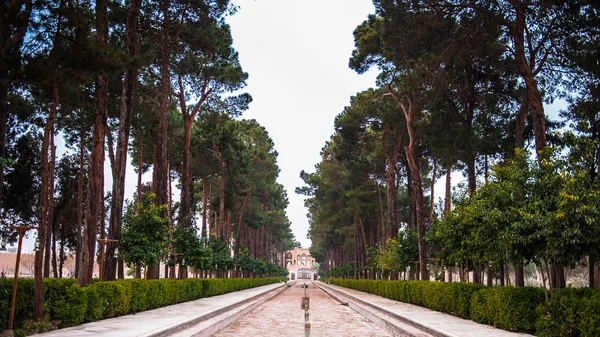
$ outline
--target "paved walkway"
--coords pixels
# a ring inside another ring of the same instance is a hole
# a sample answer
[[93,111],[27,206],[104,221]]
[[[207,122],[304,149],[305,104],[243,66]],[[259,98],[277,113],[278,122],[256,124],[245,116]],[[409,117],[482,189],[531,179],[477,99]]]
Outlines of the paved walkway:
[[331,285],[326,285],[321,282],[315,282],[321,287],[333,289],[334,295],[338,292],[346,296],[350,296],[347,299],[355,298],[368,305],[390,313],[405,321],[427,328],[432,333],[436,335],[454,337],[454,336],[477,337],[481,336],[500,337],[532,336],[527,334],[510,332],[474,322],[414,305],[392,300],[379,296],[347,288]]
[[143,337],[168,335],[170,331],[183,325],[190,324],[202,318],[212,317],[222,311],[238,305],[242,302],[280,287],[287,287],[282,283],[278,283],[221,295],[178,304],[119,317],[88,323],[73,327],[53,331],[37,335],[45,337],[55,336],[66,337],[83,337],[87,336],[102,337]]
[[[239,336],[306,336],[304,311],[300,306],[304,291],[301,287],[303,281],[292,284],[274,284],[170,306],[45,333],[39,336],[85,337],[90,336],[98,337],[205,336],[213,334],[218,337]],[[529,335],[509,332],[416,306],[391,300],[378,296],[346,288],[310,282],[306,293],[310,298],[309,320],[311,336],[449,336],[470,336],[512,337]],[[331,293],[336,300],[316,287],[321,287]],[[356,312],[363,312],[368,319]]]
[[[302,298],[304,294],[303,282],[298,282],[293,286],[263,304],[224,329],[214,334],[215,337],[260,336],[306,336],[304,311],[301,307]],[[309,309],[310,336],[346,336],[383,337],[392,336],[389,332],[370,321],[347,306],[342,305],[312,284],[306,283],[310,285],[306,290],[306,296],[310,298]]]

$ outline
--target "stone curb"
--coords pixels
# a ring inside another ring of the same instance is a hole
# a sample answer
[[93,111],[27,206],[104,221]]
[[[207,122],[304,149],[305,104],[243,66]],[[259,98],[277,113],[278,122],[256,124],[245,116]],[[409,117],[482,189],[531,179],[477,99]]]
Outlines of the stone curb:
[[388,315],[425,332],[440,337],[461,337],[435,328],[426,326],[409,318],[390,311],[382,307],[364,300],[360,299],[349,294],[331,287],[322,282],[312,282],[318,287],[342,304],[345,305],[346,303],[354,310],[381,326],[380,324],[384,325],[383,327],[397,334],[405,331],[400,327],[382,317],[378,316],[356,304],[357,303],[370,307],[384,314]]
[[[207,327],[195,333],[191,336],[195,337],[202,336],[207,336],[212,335],[216,333],[220,330],[226,327],[264,303],[289,288],[291,284],[284,284],[285,286],[281,286],[276,288],[266,295],[259,299],[255,302],[249,305],[235,313],[219,321],[214,323]],[[235,304],[229,307],[236,307],[240,304]]]
[[[154,331],[149,333],[140,335],[140,337],[161,337],[168,336],[174,333],[190,328],[195,325],[209,319],[232,310],[247,303],[261,298],[262,297],[267,298],[265,301],[279,293],[288,287],[288,283],[283,283],[283,284],[264,292],[231,304],[204,314],[184,322],[180,322],[166,326],[158,332]],[[255,303],[257,305],[264,303],[260,300]],[[223,321],[219,321],[212,326],[217,325]],[[243,315],[241,315],[226,325],[234,321]]]

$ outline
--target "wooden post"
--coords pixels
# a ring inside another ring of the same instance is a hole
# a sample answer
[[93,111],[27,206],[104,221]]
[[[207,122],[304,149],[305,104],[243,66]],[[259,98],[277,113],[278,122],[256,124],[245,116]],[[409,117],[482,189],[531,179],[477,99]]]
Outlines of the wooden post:
[[[23,237],[25,233],[29,230],[34,229],[38,229],[38,227],[28,226],[6,226],[10,229],[15,229],[19,235],[17,253],[14,276],[13,279],[13,286],[10,311],[8,325],[8,329],[12,330],[13,326],[15,305],[16,303],[16,298],[18,281],[18,277],[22,244]],[[43,247],[39,247],[38,249],[43,249]]]
[[103,273],[104,255],[104,249],[105,245],[109,242],[118,242],[118,240],[110,239],[99,239],[100,249],[100,254],[99,273],[99,280],[102,281],[103,279]]

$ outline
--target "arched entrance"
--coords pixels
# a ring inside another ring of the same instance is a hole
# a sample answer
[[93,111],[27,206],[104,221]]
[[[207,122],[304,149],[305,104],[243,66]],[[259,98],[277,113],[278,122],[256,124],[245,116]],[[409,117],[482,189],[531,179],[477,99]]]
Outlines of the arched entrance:
[[312,277],[312,271],[309,269],[301,268],[303,269],[298,269],[297,273],[298,279],[309,279],[309,281]]

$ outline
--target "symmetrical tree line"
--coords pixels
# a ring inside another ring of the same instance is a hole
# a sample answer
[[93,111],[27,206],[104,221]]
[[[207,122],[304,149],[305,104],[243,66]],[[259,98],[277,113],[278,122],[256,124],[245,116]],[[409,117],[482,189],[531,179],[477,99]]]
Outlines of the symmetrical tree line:
[[[252,100],[249,94],[239,94],[248,76],[239,63],[226,17],[235,13],[236,7],[227,0],[96,1],[68,0],[11,0],[0,3],[0,189],[2,233],[5,240],[15,241],[15,233],[9,226],[38,226],[35,268],[36,318],[42,317],[42,277],[63,277],[63,265],[68,255],[76,258],[76,279],[83,287],[92,281],[94,261],[103,262],[103,280],[123,279],[125,263],[138,271],[144,266],[146,278],[159,278],[159,261],[179,265],[177,276],[172,269],[165,272],[172,277],[187,278],[189,268],[217,271],[217,276],[227,276],[222,270],[235,268],[234,263],[244,264],[245,271],[266,272],[264,265],[283,264],[283,253],[296,245],[285,211],[288,202],[284,187],[276,182],[279,172],[273,143],[266,130],[255,121],[238,118]],[[125,208],[125,182],[136,179],[125,175],[128,159],[137,172],[137,193]],[[63,135],[66,149],[64,156],[57,158],[58,135]],[[106,243],[104,262],[98,260],[99,239]],[[142,185],[142,174],[152,169],[152,183]],[[174,183],[181,191],[181,200],[171,200]],[[112,191],[104,191],[104,182],[112,178]],[[105,167],[110,168],[110,177],[105,176]]]
[[[453,0],[435,1],[398,1],[374,0],[376,11],[354,30],[355,46],[348,65],[360,74],[374,67],[379,71],[376,87],[356,94],[335,120],[335,132],[322,150],[322,158],[314,173],[300,173],[306,184],[295,191],[307,196],[312,244],[311,253],[330,275],[397,278],[404,271],[412,278],[450,280],[457,271],[460,281],[482,282],[508,284],[508,269],[514,270],[514,286],[524,286],[524,265],[534,264],[551,287],[565,286],[564,267],[589,266],[589,285],[598,287],[598,252],[600,232],[600,85],[599,53],[600,49],[600,7],[592,1]],[[545,104],[560,98],[568,103],[559,121],[549,118]],[[446,190],[443,199],[434,194],[434,184],[445,176]],[[460,171],[466,179],[452,192],[451,172]]]

